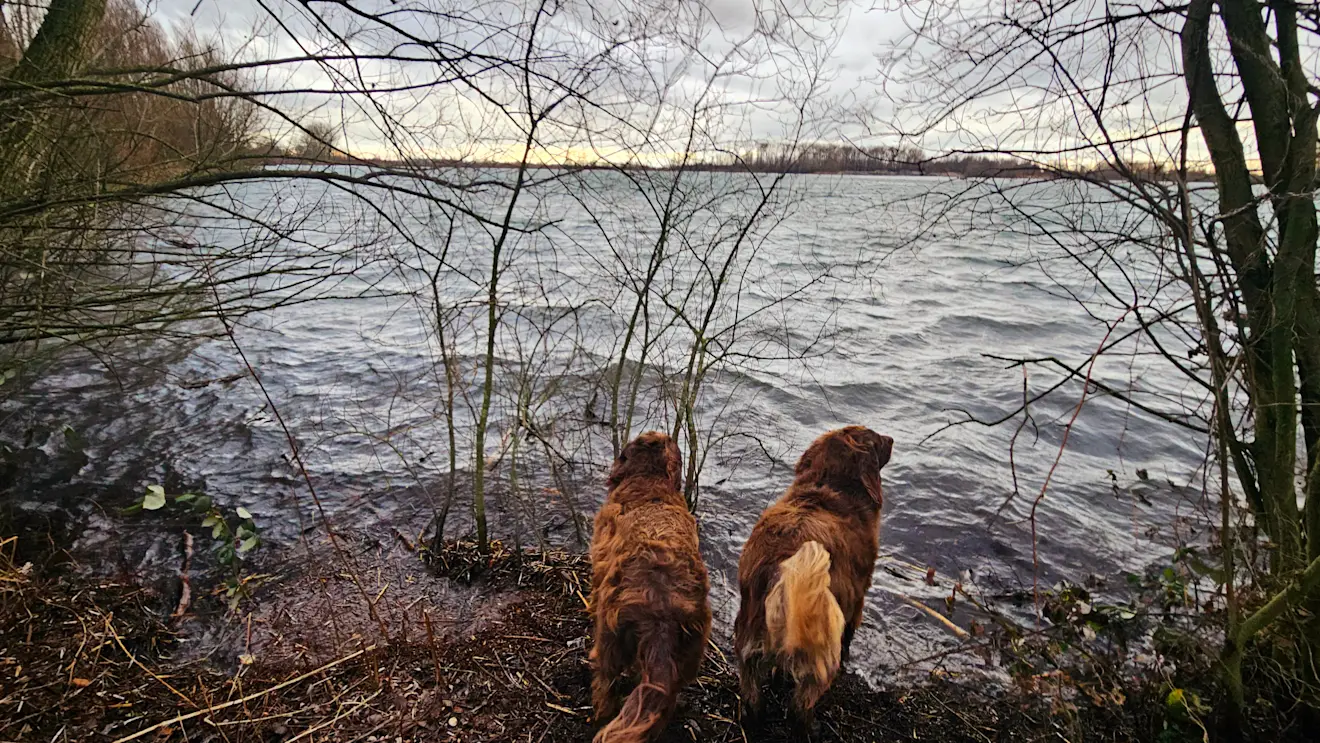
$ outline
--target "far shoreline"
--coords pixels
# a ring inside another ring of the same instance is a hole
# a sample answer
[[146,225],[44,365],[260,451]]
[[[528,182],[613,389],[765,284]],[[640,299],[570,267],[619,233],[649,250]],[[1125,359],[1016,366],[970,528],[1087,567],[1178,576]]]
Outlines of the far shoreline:
[[[1091,171],[1054,171],[1028,166],[986,168],[974,170],[945,169],[916,166],[897,168],[880,167],[866,170],[813,168],[809,167],[769,168],[735,164],[725,165],[708,163],[656,166],[597,163],[528,163],[443,159],[424,159],[406,160],[347,156],[322,159],[291,157],[258,157],[258,167],[323,165],[342,166],[362,166],[394,170],[436,169],[542,170],[575,172],[602,171],[633,173],[702,172],[722,172],[742,174],[793,175],[812,175],[846,177],[864,177],[939,178],[949,180],[986,180],[1003,179],[1047,181],[1061,180],[1113,181],[1134,178],[1111,169]],[[1214,186],[1214,174],[1202,171],[1189,171],[1187,183]],[[1166,181],[1172,172],[1162,171],[1134,173],[1145,182]]]

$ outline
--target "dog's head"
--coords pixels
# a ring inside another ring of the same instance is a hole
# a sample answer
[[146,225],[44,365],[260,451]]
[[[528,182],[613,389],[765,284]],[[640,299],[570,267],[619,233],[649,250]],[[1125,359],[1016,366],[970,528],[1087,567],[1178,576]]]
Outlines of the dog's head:
[[817,438],[807,449],[798,461],[795,472],[797,479],[825,484],[838,488],[859,482],[878,508],[883,504],[880,470],[890,461],[894,441],[891,437],[878,434],[866,427],[853,425],[830,431]]
[[651,431],[640,435],[626,445],[615,460],[606,485],[611,489],[632,477],[649,477],[667,480],[675,492],[682,492],[682,457],[677,445],[666,433]]

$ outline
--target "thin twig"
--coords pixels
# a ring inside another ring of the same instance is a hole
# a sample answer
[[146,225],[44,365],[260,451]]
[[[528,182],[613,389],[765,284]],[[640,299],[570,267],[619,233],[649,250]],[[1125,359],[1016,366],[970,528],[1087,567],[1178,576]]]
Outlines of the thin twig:
[[143,729],[134,734],[117,739],[112,743],[126,743],[171,725],[231,707],[243,704],[296,684],[376,649],[374,644],[289,680],[239,699],[174,717]]
[[1119,326],[1133,308],[1128,308],[1114,322],[1110,324],[1088,366],[1081,396],[1066,427],[1056,456],[1046,476],[1039,493],[1033,503],[1029,516],[1032,540],[1033,580],[1033,597],[1036,621],[1040,621],[1039,573],[1038,535],[1037,528],[1037,511],[1046,494],[1051,481],[1066,448],[1073,427],[1088,399],[1093,373],[1101,353],[1114,329]]

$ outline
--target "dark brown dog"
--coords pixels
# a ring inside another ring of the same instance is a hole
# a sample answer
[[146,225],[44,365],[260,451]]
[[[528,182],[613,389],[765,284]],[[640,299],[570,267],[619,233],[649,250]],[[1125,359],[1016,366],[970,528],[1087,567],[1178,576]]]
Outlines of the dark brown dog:
[[[591,608],[594,616],[593,679],[592,687],[596,721],[609,723],[594,737],[595,743],[628,743],[650,740],[663,729],[676,705],[679,689],[696,678],[710,634],[711,614],[708,603],[708,574],[700,555],[696,519],[689,513],[681,491],[682,458],[675,443],[664,433],[647,432],[630,442],[618,457],[608,478],[608,499],[596,517],[591,553],[593,567]],[[625,676],[635,679],[637,684],[620,706],[620,686]]]
[[797,462],[794,481],[783,496],[763,513],[743,549],[739,565],[741,604],[735,623],[735,647],[738,655],[743,709],[753,721],[763,709],[763,687],[773,669],[781,670],[794,682],[793,710],[799,723],[810,728],[815,704],[830,686],[862,620],[863,603],[878,553],[878,530],[882,499],[880,470],[891,458],[893,439],[860,426],[848,426],[819,436]]

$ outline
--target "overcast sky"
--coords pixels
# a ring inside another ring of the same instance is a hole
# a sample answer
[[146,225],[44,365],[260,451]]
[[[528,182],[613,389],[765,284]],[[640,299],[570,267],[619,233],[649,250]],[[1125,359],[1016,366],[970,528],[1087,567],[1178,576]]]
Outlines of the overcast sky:
[[[676,151],[692,115],[684,109],[705,103],[705,138],[735,141],[861,137],[866,130],[854,124],[840,128],[839,117],[855,115],[856,104],[870,91],[866,79],[876,72],[876,52],[904,32],[898,13],[857,4],[813,1],[762,3],[761,25],[766,24],[766,8],[780,8],[779,20],[793,19],[776,38],[751,39],[758,16],[754,0],[707,0],[708,16],[700,19],[689,9],[679,20],[690,34],[700,26],[700,58],[668,48],[658,39],[634,44],[621,63],[651,68],[647,91],[620,79],[597,81],[596,96],[613,103],[632,94],[626,118],[652,127],[652,136],[668,143],[652,152]],[[325,121],[339,126],[351,150],[364,154],[387,154],[400,147],[398,130],[391,133],[385,118],[405,124],[413,149],[465,148],[483,156],[520,140],[518,132],[494,115],[478,93],[461,85],[436,85],[428,90],[360,97],[349,104],[335,96],[308,95],[280,98],[278,106],[310,121]],[[152,17],[173,30],[193,27],[203,38],[220,38],[230,51],[245,45],[249,56],[269,58],[332,48],[314,28],[306,8],[285,0],[152,0]],[[488,51],[497,45],[472,30],[442,29],[434,19],[420,18],[410,8],[460,8],[474,17],[510,19],[534,6],[528,3],[492,3],[483,11],[471,9],[476,3],[422,1],[390,3],[386,0],[354,0],[353,7],[394,12],[389,21],[427,38],[445,38]],[[596,15],[595,23],[623,19],[645,4],[654,8],[675,7],[663,0],[606,0],[599,2],[572,0],[556,13],[553,27],[541,31],[555,50],[578,36],[571,53],[584,55],[590,52],[592,31],[583,31],[585,13]],[[316,3],[310,7],[339,31],[356,33],[355,49],[386,49],[400,37],[347,14],[333,3]],[[438,74],[425,65],[335,64],[360,81],[369,77],[382,86],[405,80],[419,85]],[[307,64],[285,66],[265,73],[263,88],[327,88],[331,82],[324,69]],[[618,150],[620,137],[572,135],[547,126],[543,141],[551,148]],[[599,118],[590,123],[575,118],[564,127],[610,128]],[[635,146],[642,135],[635,133],[622,147]],[[503,83],[487,77],[485,84],[496,88]],[[260,39],[249,42],[253,29],[260,29]],[[720,62],[736,46],[741,53]],[[801,109],[809,97],[810,111]]]
[[[1013,69],[1022,58],[1008,53],[998,62],[1013,71],[1001,85],[950,117],[938,117],[985,69],[969,67],[957,57],[914,56],[927,67],[909,79],[880,78],[880,56],[912,39],[911,29],[931,7],[931,2],[888,2],[886,7],[842,0],[706,0],[704,15],[691,0],[565,0],[538,30],[544,78],[589,91],[589,102],[563,103],[540,127],[537,138],[547,157],[663,158],[683,149],[696,119],[695,151],[762,140],[842,140],[894,144],[898,128],[915,135],[906,141],[934,150],[1005,147],[1057,149],[1084,142],[1097,129],[1066,93],[1068,86],[1093,86],[1105,70],[1106,45],[1078,43],[1062,55],[1076,79],[1062,80],[1044,63]],[[361,154],[465,154],[502,157],[518,149],[526,124],[516,79],[505,69],[463,63],[472,84],[436,79],[447,71],[434,63],[386,61],[288,65],[266,71],[262,86],[267,89],[337,90],[366,87],[378,92],[356,95],[306,93],[269,99],[299,120],[335,124],[350,151]],[[225,47],[259,59],[331,51],[419,53],[401,44],[408,33],[494,56],[519,56],[523,36],[493,31],[497,26],[531,18],[533,2],[471,2],[459,0],[352,0],[351,8],[386,12],[394,30],[351,13],[340,3],[301,4],[284,0],[154,0],[153,16],[170,28],[195,27],[202,37],[222,38]],[[1177,38],[1149,23],[1118,40],[1120,81],[1142,76],[1165,76],[1162,84],[1119,83],[1107,99],[1108,134],[1128,137],[1181,118],[1185,100],[1177,74]],[[628,39],[589,75],[578,76],[577,68],[611,40]],[[963,3],[974,19],[979,11],[995,16],[1027,5],[981,0]],[[640,40],[625,32],[641,16],[666,19]],[[1067,5],[1073,14],[1104,12],[1108,4],[1098,0]],[[533,105],[545,105],[568,88],[545,83]],[[990,48],[1004,41],[991,33],[979,40]],[[447,9],[463,19],[441,19],[431,12]],[[276,126],[271,133],[289,137],[289,126]],[[339,45],[326,34],[326,26],[342,37]],[[934,118],[940,125],[917,132]]]

